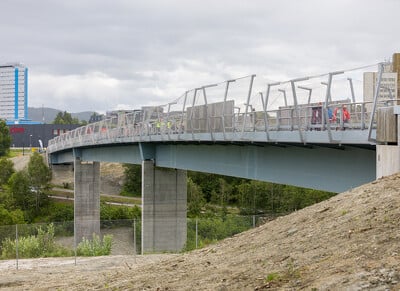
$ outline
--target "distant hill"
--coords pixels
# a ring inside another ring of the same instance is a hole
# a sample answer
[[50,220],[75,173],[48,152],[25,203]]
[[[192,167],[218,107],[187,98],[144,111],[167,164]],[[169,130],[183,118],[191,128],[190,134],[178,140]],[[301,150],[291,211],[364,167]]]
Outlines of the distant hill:
[[[62,111],[57,109],[51,108],[45,108],[47,107],[40,108],[28,107],[28,114],[29,118],[33,121],[49,123],[52,123],[58,113]],[[77,118],[81,121],[84,120],[89,122],[90,116],[94,113],[89,111],[84,111],[86,112],[72,113],[70,112],[73,118]]]

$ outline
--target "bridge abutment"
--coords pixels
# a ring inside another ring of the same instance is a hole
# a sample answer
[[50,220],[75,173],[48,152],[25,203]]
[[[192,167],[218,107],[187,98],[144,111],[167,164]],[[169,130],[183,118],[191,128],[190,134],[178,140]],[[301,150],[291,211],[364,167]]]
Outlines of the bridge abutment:
[[182,250],[186,242],[187,230],[187,170],[181,170],[156,167],[153,160],[144,160],[142,163],[142,253],[170,251],[174,252]]
[[74,162],[74,182],[75,186],[74,195],[74,207],[75,243],[77,244],[82,241],[83,237],[90,239],[93,237],[93,233],[100,236],[100,162],[82,162],[76,158]]
[[379,108],[377,111],[378,124],[377,129],[377,140],[378,144],[376,146],[376,178],[387,176],[400,172],[400,117],[399,119],[400,111],[400,106],[397,106],[385,108]]

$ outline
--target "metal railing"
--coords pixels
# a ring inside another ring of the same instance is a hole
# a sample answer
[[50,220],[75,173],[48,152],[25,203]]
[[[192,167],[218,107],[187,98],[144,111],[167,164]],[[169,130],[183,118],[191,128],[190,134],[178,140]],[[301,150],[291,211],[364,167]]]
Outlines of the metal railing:
[[[80,146],[120,143],[153,142],[167,141],[176,142],[204,141],[221,142],[232,141],[283,142],[287,141],[303,143],[313,142],[330,143],[341,143],[342,135],[337,135],[337,131],[348,130],[369,131],[358,138],[360,143],[372,142],[372,130],[376,129],[375,111],[381,106],[394,106],[399,101],[392,98],[385,100],[379,96],[379,87],[376,91],[373,101],[357,102],[354,93],[353,83],[351,81],[351,98],[333,100],[332,96],[334,88],[333,77],[344,73],[344,71],[330,73],[323,75],[292,80],[285,82],[268,84],[266,94],[260,93],[252,96],[254,75],[205,86],[188,91],[173,102],[163,105],[143,108],[129,113],[121,113],[110,118],[75,129],[50,140],[47,149],[49,153]],[[284,91],[284,102],[280,99],[280,107],[269,109],[273,94],[279,94]],[[313,90],[294,84],[315,78],[317,84]],[[298,93],[295,88],[307,89],[306,102],[302,103],[301,89]],[[351,118],[343,119],[343,106],[346,106]],[[311,98],[314,91],[318,93],[319,98]],[[320,82],[324,77],[328,77],[328,82]],[[292,105],[287,104],[291,93]],[[325,90],[320,88],[322,84],[327,85]],[[317,135],[323,137],[318,141]],[[350,78],[345,78],[346,83]]]
[[[277,110],[265,111],[255,111],[244,113],[237,112],[231,115],[227,115],[200,117],[192,116],[187,120],[186,112],[182,112],[183,119],[168,118],[168,113],[160,114],[160,117],[150,118],[144,121],[137,122],[135,116],[138,112],[119,115],[115,117],[81,127],[63,134],[49,141],[48,151],[52,152],[68,148],[90,145],[127,142],[156,141],[184,141],[197,140],[197,136],[200,134],[207,139],[215,141],[221,141],[244,140],[249,137],[249,133],[256,133],[265,132],[265,142],[271,141],[268,135],[272,132],[290,132],[297,131],[302,132],[336,130],[368,130],[372,114],[367,109],[372,102],[343,103],[320,105],[306,105],[298,108],[288,107]],[[333,116],[335,110],[338,117],[343,105],[346,105],[351,118],[347,120]],[[376,127],[375,119],[371,126]]]

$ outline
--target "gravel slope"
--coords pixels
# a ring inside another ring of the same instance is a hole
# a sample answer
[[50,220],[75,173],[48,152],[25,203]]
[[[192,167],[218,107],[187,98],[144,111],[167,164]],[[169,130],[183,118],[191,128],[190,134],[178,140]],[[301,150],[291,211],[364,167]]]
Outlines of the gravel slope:
[[147,256],[138,256],[135,264],[134,256],[120,256],[90,259],[77,265],[62,265],[63,259],[55,259],[59,266],[46,267],[42,266],[19,270],[3,268],[0,277],[0,287],[12,290],[44,290],[48,289],[69,290],[105,289],[120,290],[303,290],[400,290],[400,175],[393,175],[338,195],[328,200],[267,223],[255,229],[250,230],[203,249],[179,255],[156,255],[147,260]]

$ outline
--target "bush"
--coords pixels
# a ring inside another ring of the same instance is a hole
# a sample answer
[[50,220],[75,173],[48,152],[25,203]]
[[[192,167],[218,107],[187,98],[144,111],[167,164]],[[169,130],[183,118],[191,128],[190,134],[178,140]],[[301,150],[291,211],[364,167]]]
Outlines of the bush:
[[[72,251],[70,251],[61,246],[56,244],[54,240],[54,224],[48,224],[46,231],[40,227],[37,228],[37,235],[32,235],[19,237],[18,242],[18,254],[19,258],[29,258],[48,257],[53,256],[57,253],[57,256],[68,256],[72,255]],[[2,252],[1,257],[4,259],[11,259],[16,258],[16,251],[17,243],[15,239],[6,238],[2,243]]]
[[133,219],[137,219],[141,217],[141,210],[140,208],[136,206],[132,207],[122,206],[115,206],[107,204],[103,202],[101,202],[100,207],[100,220],[118,220]]
[[[206,245],[231,236],[244,231],[251,228],[252,226],[251,218],[249,217],[228,215],[224,217],[218,217],[206,218],[198,219],[198,247],[200,248]],[[187,242],[184,250],[187,251],[195,249],[196,243],[195,219],[190,219],[192,220],[188,220]]]
[[112,235],[106,235],[103,237],[103,241],[100,240],[99,236],[93,234],[92,240],[90,240],[85,238],[78,244],[77,249],[77,255],[82,256],[99,256],[108,255],[111,253],[112,241]]

